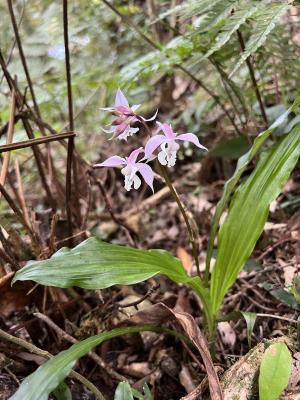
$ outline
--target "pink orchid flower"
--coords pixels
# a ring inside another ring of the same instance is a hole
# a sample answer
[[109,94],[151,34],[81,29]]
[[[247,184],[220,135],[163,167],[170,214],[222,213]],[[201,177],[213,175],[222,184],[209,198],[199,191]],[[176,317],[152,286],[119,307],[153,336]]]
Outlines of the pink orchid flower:
[[131,153],[128,157],[124,158],[116,155],[109,158],[103,162],[99,164],[95,164],[94,167],[114,167],[122,165],[126,166],[120,171],[124,176],[124,186],[127,191],[131,190],[133,185],[134,189],[138,189],[141,185],[141,179],[135,173],[139,172],[144,180],[153,191],[153,184],[154,176],[153,172],[151,168],[147,163],[137,162],[137,158],[140,153],[144,152],[144,149],[141,147],[131,152]]
[[[145,147],[145,157],[148,158],[152,155],[155,150],[160,146],[161,150],[158,154],[158,159],[161,164],[165,166],[171,167],[175,165],[176,161],[177,153],[180,147],[177,141],[185,141],[190,142],[202,149],[207,150],[207,148],[201,145],[196,135],[192,133],[176,134],[178,133],[174,132],[171,125],[167,123],[163,123],[157,122],[159,126],[156,132],[155,136],[149,139]],[[161,131],[163,131],[163,134],[157,134]]]
[[122,91],[118,89],[116,94],[114,107],[102,108],[100,109],[111,112],[118,117],[113,121],[111,128],[109,130],[105,130],[105,132],[114,134],[114,136],[117,135],[118,139],[122,139],[127,140],[128,136],[132,136],[133,134],[139,131],[139,128],[134,128],[130,127],[130,124],[137,121],[151,121],[155,119],[157,115],[157,111],[150,119],[146,119],[135,113],[140,106],[141,105],[134,105],[130,107],[128,101]]
[[129,116],[122,115],[118,117],[112,122],[111,128],[102,130],[107,133],[111,133],[114,135],[110,138],[112,139],[116,137],[121,140],[125,140],[126,141],[128,137],[133,135],[134,134],[139,131],[138,127],[135,128],[130,126],[131,123],[138,121],[137,117]]

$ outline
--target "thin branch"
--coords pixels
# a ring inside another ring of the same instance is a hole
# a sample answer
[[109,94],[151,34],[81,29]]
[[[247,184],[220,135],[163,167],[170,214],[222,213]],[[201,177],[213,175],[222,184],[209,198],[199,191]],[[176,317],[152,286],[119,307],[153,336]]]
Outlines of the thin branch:
[[[72,182],[72,162],[73,164],[73,171],[75,186],[75,193],[77,193],[77,176],[76,169],[75,160],[73,156],[74,148],[74,138],[70,138],[68,142],[67,164],[66,175],[66,207],[68,230],[68,236],[72,237],[73,233],[72,224],[71,196]],[[63,0],[63,18],[64,36],[65,58],[66,71],[67,83],[68,103],[69,117],[69,129],[74,132],[73,100],[72,95],[71,74],[70,59],[69,47],[68,28],[68,0]],[[72,241],[70,238],[69,244],[71,247]]]
[[30,220],[28,211],[26,205],[23,187],[20,171],[18,160],[16,157],[15,162],[15,168],[14,166],[16,176],[17,184],[17,188],[16,190],[18,198],[19,203],[23,213],[24,218],[28,225],[30,225]]
[[[47,182],[43,167],[43,157],[41,153],[37,147],[33,147],[33,151],[37,166],[40,177],[44,188],[47,195],[48,200],[53,208],[55,208],[56,204],[51,192],[50,188]],[[13,87],[15,90],[16,98],[16,102],[17,108],[21,110],[23,106],[22,96],[15,82],[12,78],[6,66],[5,61],[2,54],[0,49],[0,64],[4,74],[5,78],[10,89],[12,91]],[[29,139],[34,139],[34,135],[33,130],[30,124],[27,120],[23,120],[23,125]]]
[[73,132],[66,132],[64,133],[60,133],[55,135],[43,137],[41,138],[31,139],[27,140],[0,146],[0,154],[5,152],[9,152],[17,149],[21,149],[38,145],[55,141],[59,141],[67,138],[71,138],[77,135]]
[[[54,357],[51,353],[41,349],[34,345],[20,338],[14,336],[0,329],[0,338],[15,344],[20,347],[24,348],[30,352],[45,358],[50,359]],[[101,392],[87,379],[80,374],[72,370],[69,375],[72,378],[76,379],[89,389],[96,397],[96,399],[101,400],[105,400],[105,398]]]
[[[12,92],[12,97],[10,113],[8,128],[7,133],[6,142],[8,145],[12,143],[13,138],[14,126],[14,120],[16,108],[16,100],[15,91],[13,87]],[[0,182],[3,186],[5,183],[6,177],[8,172],[8,168],[10,159],[10,153],[4,154],[0,177]]]
[[[176,63],[174,66],[183,72],[187,75],[193,80],[204,90],[209,94],[220,107],[231,122],[238,134],[240,135],[241,133],[238,127],[230,113],[223,104],[220,100],[220,97],[204,84],[204,82],[191,73],[191,72],[181,65]],[[116,14],[121,18],[124,23],[125,23],[131,28],[145,41],[152,47],[157,50],[162,51],[162,46],[154,41],[146,35],[128,18],[124,15],[116,8],[112,4],[106,0],[101,1],[106,5]],[[165,54],[166,58],[169,57]]]
[[275,315],[271,314],[257,313],[256,314],[257,317],[267,318],[271,318],[281,320],[292,323],[297,324],[298,324],[298,321],[296,320],[285,317]]
[[[18,25],[15,17],[13,7],[12,0],[7,0],[8,7],[12,24],[20,56],[28,84],[33,103],[34,108],[35,112],[39,119],[41,119],[41,115],[39,107],[36,98],[32,82],[27,64],[26,58],[24,53],[19,31]],[[39,126],[39,127],[43,136],[45,133],[43,126]]]
[[[269,124],[264,105],[255,76],[254,68],[253,67],[249,56],[246,60],[245,59],[249,72],[249,73],[252,83],[259,105],[261,111],[262,117],[265,123],[265,124],[267,128]],[[237,30],[237,33],[240,46],[242,51],[246,50],[245,49],[245,45],[243,37],[241,31]]]

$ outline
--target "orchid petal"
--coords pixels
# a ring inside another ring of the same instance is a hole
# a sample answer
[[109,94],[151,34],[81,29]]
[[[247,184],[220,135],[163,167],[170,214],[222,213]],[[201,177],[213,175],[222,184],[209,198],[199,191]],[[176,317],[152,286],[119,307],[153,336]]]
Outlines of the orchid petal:
[[184,133],[186,134],[181,134],[176,137],[176,141],[177,140],[187,141],[192,143],[198,147],[208,151],[208,150],[205,146],[201,145],[198,138],[195,134],[191,133]]
[[147,158],[151,156],[156,149],[163,143],[168,140],[166,138],[164,135],[156,135],[149,139],[145,147],[145,155]]
[[112,156],[103,162],[99,164],[95,164],[94,167],[112,167],[126,164],[126,160],[123,158],[119,156]]
[[153,186],[154,174],[152,168],[148,165],[144,163],[136,163],[135,165],[138,170],[142,176],[144,180],[152,190],[154,192]]
[[136,105],[133,105],[131,108],[132,111],[134,112],[142,105],[140,104]]
[[100,110],[111,112],[115,110],[115,108],[113,107],[101,107]]
[[111,126],[109,129],[101,128],[102,131],[106,133],[114,133],[115,131],[115,127]]
[[130,155],[128,156],[127,160],[128,164],[135,164],[137,158],[140,153],[144,151],[143,147],[141,147],[137,149],[132,151]]
[[129,107],[129,104],[125,96],[121,90],[122,89],[118,89],[116,94],[115,101],[115,107],[122,106]]
[[162,130],[167,138],[172,139],[176,137],[176,133],[173,130],[171,125],[166,123],[161,123],[157,121],[158,126],[159,124],[159,129],[156,131],[158,132]]
[[142,120],[146,122],[153,121],[156,117],[158,113],[158,110],[156,110],[155,114],[151,117],[148,119],[145,118],[141,116]]

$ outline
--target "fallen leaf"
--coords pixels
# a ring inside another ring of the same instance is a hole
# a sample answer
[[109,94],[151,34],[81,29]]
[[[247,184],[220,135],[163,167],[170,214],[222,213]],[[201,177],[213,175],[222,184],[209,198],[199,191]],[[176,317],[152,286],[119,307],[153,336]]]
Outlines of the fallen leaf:
[[207,342],[199,327],[193,317],[189,314],[182,312],[176,312],[166,306],[162,303],[158,303],[134,315],[129,321],[138,324],[154,324],[158,325],[174,319],[180,324],[189,338],[198,350],[201,356],[206,369],[208,379],[211,398],[214,400],[223,400],[223,396],[218,376],[214,367]]
[[176,253],[177,257],[181,260],[182,263],[184,268],[188,274],[191,272],[192,267],[193,263],[193,259],[189,253],[182,247],[179,246],[177,249]]
[[233,348],[236,342],[236,334],[229,322],[219,322],[217,328],[219,333],[221,337],[222,342],[232,348]]

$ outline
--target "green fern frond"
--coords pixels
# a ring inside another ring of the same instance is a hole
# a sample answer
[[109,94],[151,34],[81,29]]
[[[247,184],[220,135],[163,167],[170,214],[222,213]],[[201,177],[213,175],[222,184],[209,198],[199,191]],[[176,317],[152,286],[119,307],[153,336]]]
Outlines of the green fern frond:
[[230,17],[225,20],[224,24],[221,28],[219,33],[216,37],[212,46],[209,50],[203,57],[203,59],[210,57],[213,54],[220,49],[229,41],[231,37],[246,21],[248,19],[255,13],[256,13],[261,4],[255,3],[251,6],[247,0],[241,4],[241,8],[237,10],[234,10],[234,12]]
[[219,3],[227,3],[229,0],[188,0],[190,1],[185,1],[181,4],[177,5],[176,7],[160,14],[157,20],[161,20],[170,15],[176,13],[182,21],[183,20],[195,16],[202,15],[210,11],[213,7]]
[[257,12],[253,17],[255,22],[255,26],[251,35],[246,45],[245,50],[230,75],[230,77],[234,74],[248,57],[252,54],[261,46],[265,43],[267,37],[276,26],[277,21],[286,13],[290,6],[287,2],[281,3],[268,4],[262,9]]
[[240,2],[237,0],[226,0],[224,1],[215,3],[210,9],[210,10],[199,22],[198,27],[198,33],[208,31],[212,29],[216,24],[223,23],[225,19],[229,16],[235,7]]

